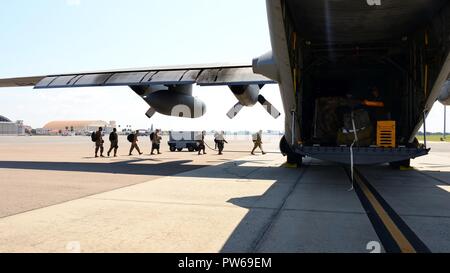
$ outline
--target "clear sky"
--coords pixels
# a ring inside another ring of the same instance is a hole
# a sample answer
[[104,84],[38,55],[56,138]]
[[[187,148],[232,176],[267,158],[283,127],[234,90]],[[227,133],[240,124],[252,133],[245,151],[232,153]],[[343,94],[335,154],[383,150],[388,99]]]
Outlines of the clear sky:
[[[119,0],[51,0],[31,1],[0,1],[0,77],[26,76],[68,72],[187,64],[251,62],[252,59],[270,50],[270,44],[264,0],[166,0],[162,1],[136,0],[125,1]],[[46,122],[57,119],[88,119],[117,120],[120,125],[132,124],[134,128],[148,128],[153,124],[164,129],[199,129],[248,130],[268,129],[283,130],[283,116],[274,121],[260,106],[245,109],[232,121],[226,117],[226,113],[237,101],[227,87],[195,87],[193,94],[206,102],[209,111],[203,118],[192,120],[167,117],[157,114],[151,121],[144,116],[149,107],[143,100],[126,87],[48,90],[37,91],[30,88],[1,89],[1,114],[15,120],[21,119],[34,127],[42,127]],[[282,105],[277,86],[266,86],[261,93],[282,111]]]
[[[0,78],[111,69],[188,64],[250,62],[254,58],[271,49],[264,0],[128,0],[35,0],[0,1]],[[194,95],[205,101],[209,112],[201,119],[189,120],[162,116],[158,114],[150,120],[143,115],[148,109],[147,104],[126,87],[109,88],[93,88],[46,90],[37,91],[30,88],[0,89],[0,114],[15,120],[21,119],[33,127],[42,127],[47,121],[66,119],[90,119],[115,120],[122,125],[131,125],[135,128],[149,128],[152,124],[163,129],[196,130],[205,129],[242,130],[255,130],[262,129],[283,130],[283,116],[274,121],[261,107],[245,108],[232,122],[224,115],[237,101],[227,87],[195,87]],[[442,105],[436,105],[428,121],[429,131],[441,131],[443,122]],[[282,105],[277,86],[266,86],[261,93],[282,111]]]

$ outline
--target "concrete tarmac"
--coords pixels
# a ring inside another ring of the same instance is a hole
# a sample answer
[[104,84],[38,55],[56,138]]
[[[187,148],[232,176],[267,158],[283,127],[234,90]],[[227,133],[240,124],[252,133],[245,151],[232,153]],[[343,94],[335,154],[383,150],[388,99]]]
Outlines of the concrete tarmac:
[[[355,192],[349,190],[351,184],[342,166],[308,159],[302,169],[282,168],[285,159],[277,152],[277,139],[266,142],[266,150],[275,152],[267,155],[250,156],[247,151],[251,145],[248,139],[231,141],[227,149],[235,151],[218,156],[209,151],[208,155],[199,157],[194,153],[169,153],[166,147],[162,156],[125,157],[128,151],[121,150],[121,157],[114,159],[96,159],[91,157],[92,146],[87,138],[0,138],[0,193],[0,252],[313,252],[370,252],[369,244],[382,241]],[[450,251],[449,219],[450,203],[448,187],[450,164],[447,150],[434,143],[436,153],[414,161],[415,170],[393,171],[386,166],[364,167],[362,171],[376,189],[433,253]],[[128,148],[127,140],[121,139],[121,146]],[[144,138],[141,145],[148,148],[150,144]],[[429,164],[442,164],[439,168]]]
[[[94,145],[88,137],[0,137],[0,188],[2,195],[0,199],[0,217],[3,217],[79,198],[168,176],[211,165],[219,164],[249,154],[251,144],[251,140],[239,140],[227,146],[227,150],[237,152],[227,152],[222,156],[217,156],[216,152],[208,150],[206,156],[197,156],[196,153],[180,152],[172,153],[168,151],[167,141],[165,138],[161,146],[163,154],[156,156],[150,156],[150,141],[148,137],[140,137],[139,144],[145,155],[139,156],[135,150],[134,156],[128,157],[130,144],[124,136],[120,138],[119,158],[94,158]],[[270,137],[267,141],[268,149],[274,151]],[[106,140],[105,149],[105,156],[109,146]],[[211,140],[209,145],[214,145]]]
[[412,165],[414,169],[397,171],[381,166],[363,167],[363,173],[369,180],[374,187],[389,204],[432,252],[450,252],[450,143],[429,142],[430,155],[424,157],[418,158],[412,161]]

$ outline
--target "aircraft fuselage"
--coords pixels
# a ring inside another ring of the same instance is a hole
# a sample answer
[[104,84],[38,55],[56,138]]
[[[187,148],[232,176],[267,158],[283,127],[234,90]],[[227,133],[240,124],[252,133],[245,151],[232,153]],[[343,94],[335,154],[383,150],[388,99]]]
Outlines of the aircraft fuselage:
[[[328,154],[333,153],[329,160],[341,162],[348,162],[347,150],[342,150],[344,155],[340,159],[337,150],[324,151],[324,148],[317,148],[318,154],[311,153],[309,147],[320,147],[337,148],[343,145],[336,136],[341,128],[332,118],[326,125],[336,126],[327,137],[319,135],[320,120],[319,116],[325,111],[334,111],[340,109],[321,107],[320,102],[345,101],[340,103],[346,105],[348,97],[353,101],[369,101],[373,89],[377,89],[384,102],[385,118],[396,122],[396,150],[401,156],[389,158],[381,156],[370,158],[370,154],[376,154],[379,150],[375,149],[357,158],[357,163],[366,164],[384,163],[390,160],[404,160],[426,154],[426,150],[415,153],[411,150],[401,149],[418,149],[415,137],[434,103],[438,98],[446,81],[450,78],[450,5],[446,0],[418,1],[389,0],[379,1],[351,0],[324,1],[310,0],[299,1],[293,0],[266,0],[273,58],[278,71],[277,78],[285,112],[285,126],[284,153],[326,159]],[[372,141],[358,146],[362,148],[376,145],[373,134]],[[376,133],[376,119],[372,126]],[[373,109],[367,109],[370,115]]]

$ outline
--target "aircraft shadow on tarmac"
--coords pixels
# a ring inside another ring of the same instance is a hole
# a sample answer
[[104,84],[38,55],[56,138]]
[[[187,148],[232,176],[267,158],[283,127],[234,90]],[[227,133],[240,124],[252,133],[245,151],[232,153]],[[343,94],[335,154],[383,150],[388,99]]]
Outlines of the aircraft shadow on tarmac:
[[[244,164],[250,162],[255,165],[264,163],[256,161],[233,161],[224,163],[219,166],[209,166],[192,164],[192,160],[178,160],[160,163],[158,159],[133,159],[133,160],[113,162],[101,163],[73,162],[15,161],[0,161],[0,169],[36,170],[53,171],[81,172],[114,174],[137,175],[162,176],[170,176],[183,173],[182,177],[217,178],[245,178],[251,173],[264,167],[248,166],[241,166]],[[210,168],[210,171],[192,174],[188,172],[198,169],[206,167]],[[268,177],[266,173],[251,179],[276,179],[276,177]],[[231,169],[236,169],[239,171],[235,172]],[[145,162],[153,162],[149,164],[145,164]]]
[[[275,183],[265,192],[259,196],[249,196],[229,199],[229,203],[249,210],[230,236],[221,249],[221,253],[229,253],[288,252],[329,252],[366,252],[365,246],[361,245],[359,249],[349,246],[344,242],[332,248],[326,245],[320,245],[320,237],[328,238],[328,233],[315,238],[318,245],[312,247],[308,245],[303,245],[289,242],[298,242],[300,234],[309,234],[295,230],[307,226],[313,228],[315,219],[311,217],[313,223],[301,225],[295,224],[295,218],[290,218],[296,213],[291,209],[295,202],[286,207],[290,208],[285,211],[285,206],[297,186],[301,184],[305,186],[302,181],[304,173],[308,171],[308,166],[302,172],[297,171],[298,180],[292,179],[288,182],[265,175],[265,179],[274,179]],[[441,187],[450,185],[450,172],[421,171],[417,170],[403,171],[393,170],[387,166],[377,166],[371,171],[378,172],[383,171],[396,180],[377,181],[378,186],[392,189],[390,195],[400,199],[393,204],[398,208],[402,203],[410,206],[439,208],[434,212],[438,214],[447,215],[446,211],[450,206],[449,192]],[[338,165],[317,165],[309,168],[320,168],[323,172],[329,168],[336,168]],[[444,247],[437,246],[438,251],[449,251],[448,246]],[[333,234],[334,226],[330,225],[328,229]],[[341,239],[345,241],[345,236],[341,233]],[[432,196],[432,200],[423,197]],[[345,213],[338,217],[345,217]],[[319,201],[322,197],[317,196]],[[250,174],[253,179],[255,175]],[[424,181],[425,176],[429,178]],[[424,210],[417,213],[424,213]],[[428,193],[423,193],[424,189]],[[413,188],[408,190],[409,186]],[[301,213],[310,213],[306,211]],[[327,229],[323,228],[322,232]]]
[[122,161],[118,162],[98,163],[70,162],[58,162],[16,161],[0,161],[0,169],[10,169],[33,170],[60,171],[98,173],[134,175],[139,175],[168,176],[197,169],[206,166],[196,165],[187,165],[193,161],[189,160],[147,164],[137,164],[135,163],[155,162],[159,162],[159,160],[147,159],[135,159],[137,160]]

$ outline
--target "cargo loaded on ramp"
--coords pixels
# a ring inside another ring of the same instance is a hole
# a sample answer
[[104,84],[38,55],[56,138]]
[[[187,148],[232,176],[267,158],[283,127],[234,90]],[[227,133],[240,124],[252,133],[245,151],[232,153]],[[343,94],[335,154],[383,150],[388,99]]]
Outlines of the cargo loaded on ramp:
[[[429,151],[425,145],[420,145],[415,138],[425,119],[438,97],[448,91],[442,90],[450,76],[449,42],[450,38],[450,3],[445,0],[389,0],[375,1],[357,0],[335,1],[301,0],[281,0],[280,13],[283,18],[286,41],[284,47],[273,39],[274,54],[279,70],[283,69],[280,61],[285,55],[289,61],[284,67],[290,69],[293,81],[293,87],[288,88],[286,81],[280,85],[283,94],[289,89],[293,90],[295,102],[289,122],[290,128],[279,147],[292,163],[300,163],[305,156],[342,163],[350,163],[352,153],[355,164],[374,164],[390,162],[393,166],[408,165],[411,158],[426,155]],[[275,23],[276,12],[268,14],[272,31],[281,25]],[[284,94],[285,110],[289,111],[289,95]],[[447,98],[439,98],[442,102]]]

